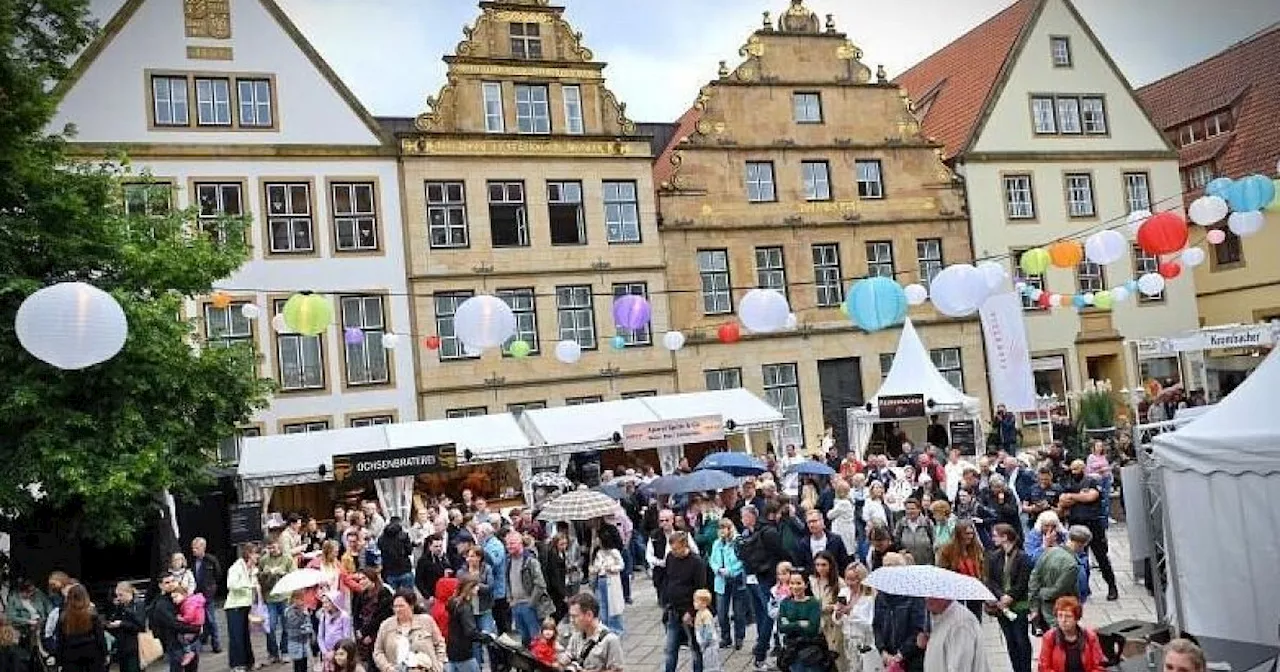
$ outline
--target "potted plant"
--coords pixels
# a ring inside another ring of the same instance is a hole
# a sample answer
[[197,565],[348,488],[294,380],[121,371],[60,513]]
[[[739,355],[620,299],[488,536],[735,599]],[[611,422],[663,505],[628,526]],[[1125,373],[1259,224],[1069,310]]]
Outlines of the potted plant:
[[1089,380],[1081,390],[1074,394],[1075,415],[1086,439],[1085,446],[1094,439],[1102,439],[1110,442],[1116,432],[1116,409],[1121,402],[1117,394],[1113,391],[1110,381],[1101,381]]

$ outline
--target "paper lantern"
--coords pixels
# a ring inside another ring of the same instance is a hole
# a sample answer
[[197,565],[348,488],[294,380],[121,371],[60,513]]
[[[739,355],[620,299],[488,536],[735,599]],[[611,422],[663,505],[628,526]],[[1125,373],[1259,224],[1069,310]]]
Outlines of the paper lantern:
[[1071,303],[1075,308],[1080,309],[1084,308],[1087,304],[1083,295],[1073,295],[1071,298]]
[[1205,186],[1204,195],[1215,196],[1226,200],[1232,187],[1234,182],[1231,178],[1223,177],[1219,177],[1209,181]]
[[848,299],[852,321],[864,331],[873,332],[901,323],[905,318],[908,306],[905,292],[899,284],[886,277],[877,276],[864,279],[855,283],[851,289]]
[[508,354],[513,357],[519,359],[527,357],[530,353],[532,349],[530,344],[526,341],[522,340],[516,340],[511,342],[507,349]]
[[1258,211],[1270,204],[1273,200],[1276,192],[1273,181],[1263,176],[1254,174],[1243,178],[1234,182],[1227,192],[1226,199],[1233,211],[1238,212],[1249,212]]
[[232,298],[227,292],[218,291],[213,293],[210,299],[211,305],[216,309],[223,310],[231,306]]
[[1233,233],[1242,238],[1250,236],[1261,230],[1265,223],[1265,217],[1261,212],[1255,211],[1248,211],[1244,212],[1233,212],[1228,218],[1228,227]]
[[1120,260],[1129,248],[1128,242],[1122,234],[1114,230],[1105,230],[1093,234],[1086,239],[1084,246],[1085,255],[1091,262],[1102,265],[1107,265]]
[[1081,296],[1085,304],[1089,306],[1093,306],[1095,302],[1096,296],[1093,292],[1087,292]]
[[793,330],[797,328],[798,324],[798,318],[794,313],[790,313],[787,318],[786,329],[789,330]]
[[516,333],[516,317],[506,302],[492,295],[478,295],[465,300],[455,311],[454,322],[456,335],[463,344],[477,350],[499,347]]
[[390,350],[396,348],[400,341],[400,335],[395,333],[384,333],[381,338],[382,348]]
[[753,333],[770,333],[784,329],[790,310],[786,299],[778,290],[768,289],[752,289],[739,301],[738,314],[743,326]]
[[[1280,198],[1273,198],[1270,204],[1265,207],[1263,211],[1280,213]],[[1278,193],[1280,193],[1280,179],[1274,179],[1272,182],[1274,190]]]
[[907,285],[904,289],[904,293],[910,306],[917,306],[923,304],[928,298],[928,289],[922,285],[917,283]]
[[841,302],[838,307],[840,314],[844,317],[849,318],[849,307],[846,302]]
[[365,335],[362,329],[354,327],[348,327],[343,329],[344,342],[349,345],[357,345],[363,343],[365,339]]
[[651,315],[651,308],[647,299],[642,296],[630,294],[618,297],[614,300],[612,312],[615,324],[619,327],[633,331],[642,329],[649,323]]
[[333,321],[334,314],[331,301],[324,296],[307,292],[294,294],[286,301],[283,311],[285,321],[291,331],[304,335],[311,336],[318,335],[327,330],[329,326]]
[[976,268],[981,274],[985,283],[988,294],[991,294],[1001,290],[1009,274],[1001,264],[991,261],[984,261],[977,264]]
[[581,347],[576,341],[570,340],[563,340],[558,342],[555,348],[555,356],[560,362],[568,364],[573,364],[577,362],[581,359],[582,353]]
[[1130,297],[1130,292],[1124,285],[1110,290],[1110,297],[1113,302],[1117,303],[1126,301]]
[[1183,251],[1180,258],[1182,262],[1185,266],[1193,268],[1203,263],[1206,258],[1206,253],[1202,248],[1196,247],[1192,247]]
[[1107,290],[1103,290],[1093,295],[1092,305],[1097,308],[1104,310],[1109,310],[1113,304],[1113,297],[1111,292]]
[[1042,292],[1036,301],[1039,307],[1043,309],[1049,309],[1055,302],[1054,297],[1050,293]]
[[437,335],[432,335],[422,339],[423,346],[432,351],[438,350],[441,344],[441,338]]
[[625,337],[621,335],[615,335],[611,340],[611,346],[613,350],[621,351],[627,347],[627,342]]
[[1049,252],[1042,248],[1033,248],[1023,252],[1019,260],[1019,267],[1026,276],[1038,276],[1044,274],[1051,262],[1051,258]]
[[1128,215],[1126,225],[1126,234],[1128,238],[1136,238],[1139,229],[1143,223],[1153,215],[1149,210],[1134,210]]
[[292,333],[292,331],[288,325],[283,314],[276,314],[271,321],[271,325],[274,331],[278,334],[285,334]]
[[24,299],[17,310],[14,326],[19,343],[32,356],[59,369],[78,370],[109,360],[123,348],[128,332],[127,320],[121,305],[109,294],[88,284],[77,282],[64,282],[41,288]]
[[1158,295],[1164,291],[1166,282],[1164,277],[1157,273],[1146,273],[1139,278],[1137,282],[1139,291],[1146,296],[1153,297]]
[[985,280],[976,268],[967,264],[954,264],[943,269],[932,281],[930,291],[934,307],[944,315],[952,317],[963,317],[974,313],[989,294]]
[[255,304],[251,303],[247,303],[242,305],[240,312],[245,319],[252,320],[256,320],[261,315],[261,309]]
[[1185,220],[1175,212],[1165,211],[1154,215],[1140,226],[1137,241],[1140,248],[1150,254],[1155,255],[1171,254],[1180,250],[1186,245],[1189,235],[1188,227]]
[[1038,301],[1045,293],[1041,288],[1032,287],[1030,292],[1028,293],[1028,297],[1034,301]]
[[1124,286],[1131,294],[1138,291],[1138,284],[1137,280],[1128,280]]
[[1170,261],[1159,263],[1158,268],[1159,274],[1166,279],[1172,279],[1176,278],[1181,274],[1182,268],[1178,263]]
[[1188,217],[1195,223],[1201,226],[1209,226],[1223,220],[1229,213],[1230,209],[1227,202],[1219,196],[1208,195],[1195,199],[1188,209]]
[[1206,232],[1206,241],[1214,245],[1222,244],[1226,238],[1226,232],[1220,229],[1214,229]]
[[740,340],[741,332],[739,325],[733,321],[720,326],[717,331],[718,339],[723,343],[730,344]]
[[684,335],[678,331],[668,331],[663,336],[663,346],[669,351],[673,352],[678,351],[684,346],[686,339]]
[[1075,269],[1083,258],[1084,252],[1080,243],[1073,240],[1055,242],[1047,248],[1054,267],[1066,269]]

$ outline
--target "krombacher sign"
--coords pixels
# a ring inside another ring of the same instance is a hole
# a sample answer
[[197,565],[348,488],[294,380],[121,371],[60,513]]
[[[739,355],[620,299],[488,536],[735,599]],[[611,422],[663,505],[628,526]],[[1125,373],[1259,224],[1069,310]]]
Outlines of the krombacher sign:
[[366,452],[332,456],[334,480],[340,482],[351,480],[367,480],[451,471],[457,467],[456,444],[449,443],[392,450]]
[[406,154],[436,155],[491,156],[531,155],[576,157],[581,156],[626,156],[631,154],[630,143],[623,141],[560,140],[486,139],[462,139],[404,138],[401,142],[401,151]]

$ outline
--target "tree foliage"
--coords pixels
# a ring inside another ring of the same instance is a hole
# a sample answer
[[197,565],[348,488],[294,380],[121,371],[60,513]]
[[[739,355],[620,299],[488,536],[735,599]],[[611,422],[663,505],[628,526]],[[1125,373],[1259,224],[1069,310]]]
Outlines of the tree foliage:
[[[122,178],[137,179],[122,156],[88,162],[73,156],[64,137],[44,132],[57,106],[49,85],[65,75],[65,66],[93,34],[86,0],[0,0],[0,193],[0,465],[0,509],[10,516],[31,511],[35,505],[28,487],[37,482],[55,509],[84,520],[82,535],[101,542],[127,540],[142,522],[142,504],[165,488],[182,492],[202,482],[219,444],[265,402],[271,384],[256,376],[256,356],[247,348],[200,348],[191,316],[183,314],[192,297],[209,293],[213,282],[232,273],[247,259],[243,220],[219,221],[228,234],[222,243],[198,228],[191,211],[129,217],[123,208]],[[129,323],[129,338],[116,358],[81,371],[63,372],[31,357],[18,343],[14,329],[15,314],[24,297],[43,286],[76,279],[109,291],[122,304]]]

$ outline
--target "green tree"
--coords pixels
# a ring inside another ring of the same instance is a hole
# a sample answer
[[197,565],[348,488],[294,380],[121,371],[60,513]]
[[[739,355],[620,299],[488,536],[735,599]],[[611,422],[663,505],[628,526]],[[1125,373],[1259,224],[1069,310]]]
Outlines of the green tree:
[[[26,487],[38,482],[62,520],[83,521],[71,533],[100,542],[126,541],[146,520],[143,505],[165,488],[181,493],[204,482],[220,442],[266,402],[271,383],[253,374],[256,355],[247,348],[199,348],[193,322],[183,316],[185,301],[210,291],[213,282],[235,271],[247,259],[243,220],[225,220],[226,243],[196,228],[192,212],[159,212],[152,215],[125,215],[122,179],[130,172],[124,156],[86,161],[69,152],[66,138],[44,132],[58,104],[49,86],[65,75],[65,66],[94,34],[86,0],[0,0],[0,257],[0,507],[7,515],[28,513],[37,506]],[[130,333],[123,350],[110,361],[79,371],[63,372],[31,357],[19,345],[13,328],[17,308],[28,294],[53,282],[84,281],[110,292],[124,306]]]

